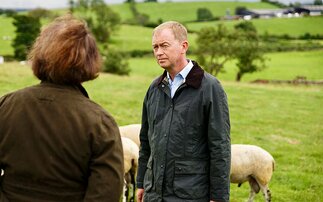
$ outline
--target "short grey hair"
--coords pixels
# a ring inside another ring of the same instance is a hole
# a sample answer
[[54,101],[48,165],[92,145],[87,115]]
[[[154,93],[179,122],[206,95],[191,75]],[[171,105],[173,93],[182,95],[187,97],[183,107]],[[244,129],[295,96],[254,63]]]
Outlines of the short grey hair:
[[174,21],[169,21],[165,22],[156,27],[153,31],[153,35],[157,32],[158,32],[165,29],[170,29],[173,33],[175,39],[181,42],[187,40],[187,28],[186,30],[185,26],[178,22]]

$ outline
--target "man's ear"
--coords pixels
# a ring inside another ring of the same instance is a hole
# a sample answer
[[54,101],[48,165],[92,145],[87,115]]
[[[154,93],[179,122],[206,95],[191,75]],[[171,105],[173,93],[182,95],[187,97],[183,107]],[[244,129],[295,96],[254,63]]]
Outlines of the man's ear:
[[187,40],[186,40],[184,41],[183,41],[181,45],[182,47],[183,52],[181,53],[186,53],[188,49],[189,45],[189,44]]

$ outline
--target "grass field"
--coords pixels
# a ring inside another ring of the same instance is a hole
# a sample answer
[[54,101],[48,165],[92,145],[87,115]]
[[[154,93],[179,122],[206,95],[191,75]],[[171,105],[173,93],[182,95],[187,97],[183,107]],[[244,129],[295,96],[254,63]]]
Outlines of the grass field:
[[[286,80],[292,80],[299,76],[305,76],[309,80],[323,80],[323,50],[319,51],[297,52],[270,53],[265,55],[267,68],[262,71],[250,74],[246,74],[242,77],[242,81],[252,81],[258,79]],[[219,74],[219,78],[223,80],[234,80],[236,75],[237,69],[234,60],[225,65],[226,71],[227,72]]]
[[[258,79],[291,80],[298,76],[304,76],[309,80],[323,80],[323,50],[318,51],[273,53],[266,54],[268,68],[263,71],[244,75],[241,83],[234,82],[236,71],[235,60],[225,64],[226,72],[218,75],[227,93],[229,102],[232,129],[231,134],[232,143],[254,144],[262,147],[270,152],[276,160],[275,171],[270,186],[272,193],[272,201],[281,202],[323,202],[323,110],[319,110],[323,103],[323,86],[305,86],[252,84],[249,82]],[[84,83],[86,89],[93,100],[101,105],[114,116],[118,124],[122,125],[140,122],[142,102],[148,87],[152,80],[163,72],[152,57],[138,58],[131,58],[129,62],[131,70],[130,76],[119,76],[103,73],[96,80]],[[215,16],[223,15],[228,8],[232,14],[236,6],[245,6],[249,8],[272,8],[270,4],[260,3],[218,2],[208,2],[172,3],[168,2],[163,4],[147,3],[137,5],[140,12],[147,13],[153,21],[160,19],[166,20],[191,21],[196,19],[196,9],[202,7],[208,7]],[[311,18],[280,19],[264,20],[260,19],[251,21],[256,25],[259,33],[267,31],[271,34],[288,34],[292,36],[296,36],[309,32],[313,34],[323,34],[323,17]],[[39,82],[32,74],[30,67],[16,62],[0,64],[0,96],[10,92]],[[151,28],[122,25],[120,31],[113,36],[111,45],[124,51],[135,50],[151,50]],[[4,40],[3,36],[14,38],[14,30],[11,19],[0,16],[0,55],[12,55],[13,51],[10,40]],[[248,199],[249,189],[247,182],[239,188],[234,183],[231,187],[231,202],[240,202]],[[127,4],[111,5],[124,20],[132,17]],[[197,30],[204,26],[215,26],[217,22],[208,22],[206,23],[187,23],[188,29]],[[195,47],[195,35],[190,34],[191,47]],[[232,28],[237,21],[227,22],[221,21],[227,26]],[[255,202],[263,201],[262,195],[258,193]],[[196,58],[189,55],[192,60]]]
[[[323,175],[323,111],[319,109],[323,103],[323,87],[315,86],[264,85],[251,84],[247,82],[237,83],[225,77],[219,76],[228,95],[230,110],[232,130],[231,135],[232,143],[254,144],[263,147],[273,155],[276,161],[275,171],[270,186],[272,193],[273,201],[286,202],[305,201],[318,202],[323,201],[323,183],[322,179]],[[158,67],[152,58],[130,59],[131,72],[130,76],[119,76],[102,73],[98,79],[84,83],[91,98],[110,112],[115,118],[118,124],[121,125],[140,122],[142,101],[149,84],[155,77],[161,73],[162,69]],[[319,79],[323,79],[323,69],[318,65],[308,72],[302,72],[304,67],[294,65],[300,62],[295,58],[309,58],[323,52],[311,52],[307,54],[299,52],[293,52],[288,54],[270,54],[272,65],[277,64],[283,58],[294,66],[293,68],[269,68],[258,76],[262,78],[274,79],[278,74],[285,78],[289,78],[291,73],[303,73],[310,78],[317,74]],[[0,96],[11,91],[30,85],[38,83],[28,66],[23,66],[17,63],[6,63],[0,66]],[[243,201],[248,198],[248,185],[244,184],[239,188],[233,183],[231,189],[231,202],[238,202]],[[261,194],[257,194],[255,202],[263,201]],[[321,60],[312,63],[322,62]]]
[[[315,34],[323,34],[323,16],[319,16],[317,17],[311,17],[289,18],[284,18],[262,19],[255,19],[251,21],[255,26],[259,34],[270,33],[268,34],[280,35],[287,34],[296,37],[302,35],[306,33]],[[216,26],[220,23],[224,24],[227,28],[233,29],[234,26],[242,21],[236,20],[234,21],[223,21],[207,22],[191,23],[187,23],[187,27],[191,30],[197,31],[204,27],[209,27]]]
[[[297,36],[305,34],[306,32],[310,32],[312,34],[323,34],[323,26],[318,26],[319,24],[323,24],[323,17],[312,17],[310,18],[280,19],[274,19],[270,20],[260,19],[251,21],[255,24],[259,33],[262,34],[267,31],[271,34],[288,34],[291,36]],[[112,40],[110,44],[118,49],[123,51],[140,50],[151,50],[151,38],[152,28],[141,27],[137,26],[126,25],[122,25],[118,31],[112,36]],[[0,29],[0,55],[13,55],[13,49],[11,45],[12,41],[15,37],[14,27],[12,24],[12,19],[0,16],[0,24],[7,28],[5,29]],[[187,24],[188,28],[194,30],[198,30],[203,27],[208,26],[215,26],[219,23],[222,23],[230,28],[240,21],[217,21],[213,22],[189,23]],[[193,49],[195,46],[196,34],[189,34],[189,40]],[[9,40],[4,37],[10,36]]]
[[[227,10],[229,10],[231,14],[234,14],[235,8],[241,6],[245,7],[249,9],[260,9],[264,8],[268,9],[273,8],[278,8],[270,4],[259,2],[220,2],[222,1],[214,2],[176,2],[154,3],[137,3],[137,8],[140,13],[148,14],[150,21],[156,22],[160,19],[164,21],[175,20],[183,23],[186,22],[193,21],[197,19],[197,12],[198,8],[208,8],[212,12],[213,16],[224,16]],[[119,4],[117,5],[111,5],[112,9],[119,13],[122,19],[125,20],[133,17],[129,9],[129,4]]]

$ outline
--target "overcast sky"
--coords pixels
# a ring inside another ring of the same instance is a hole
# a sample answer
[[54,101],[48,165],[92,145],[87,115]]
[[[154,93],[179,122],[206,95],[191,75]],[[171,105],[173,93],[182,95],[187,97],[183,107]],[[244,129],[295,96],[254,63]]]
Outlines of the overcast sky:
[[[54,8],[64,8],[68,7],[68,0],[0,0],[0,8],[13,8],[30,9],[40,7],[49,9]],[[284,2],[288,4],[290,2],[314,3],[314,0],[279,0],[280,2]],[[105,0],[106,3],[110,4],[121,3],[122,3],[126,0]],[[173,2],[194,1],[194,0],[164,0],[158,0],[158,2],[172,1]],[[239,0],[242,1],[259,1],[257,0]],[[141,2],[144,0],[136,0],[136,2]],[[206,1],[208,0],[201,0],[200,1]],[[211,0],[209,0],[209,1],[213,1]],[[199,0],[195,0],[198,1],[199,1]]]

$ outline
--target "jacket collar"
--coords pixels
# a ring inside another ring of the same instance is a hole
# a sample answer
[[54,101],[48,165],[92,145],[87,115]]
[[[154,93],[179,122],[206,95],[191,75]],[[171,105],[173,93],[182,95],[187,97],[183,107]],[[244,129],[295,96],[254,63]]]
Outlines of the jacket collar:
[[58,88],[73,89],[78,91],[82,93],[85,97],[89,98],[88,94],[84,87],[80,84],[57,84],[47,81],[41,81],[41,83],[40,84],[44,86],[49,86]]
[[[199,66],[197,62],[193,61],[193,67],[187,76],[186,79],[185,83],[189,86],[191,86],[195,88],[199,88],[201,84],[204,74],[204,70]],[[157,79],[157,85],[159,85],[162,83],[168,84],[167,75],[167,71],[165,70],[161,76]]]

